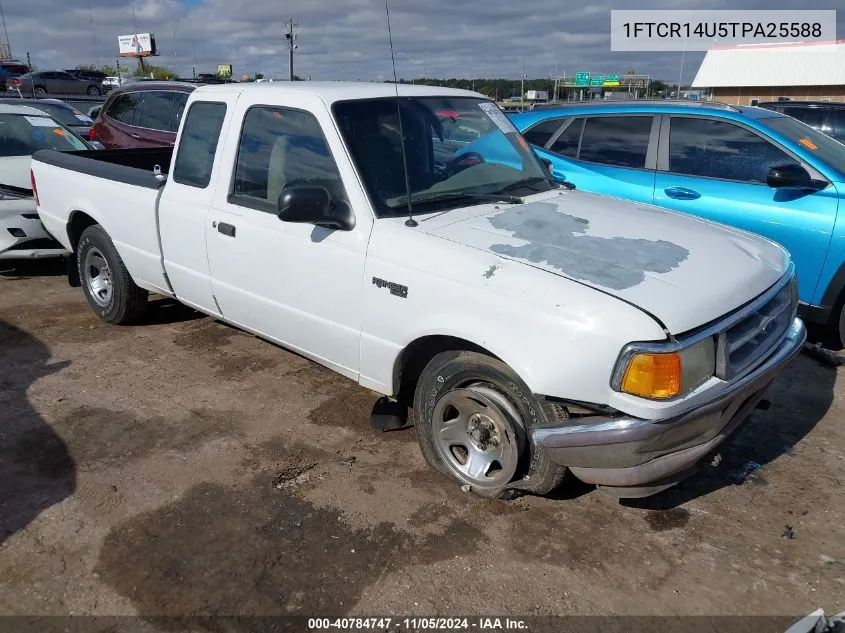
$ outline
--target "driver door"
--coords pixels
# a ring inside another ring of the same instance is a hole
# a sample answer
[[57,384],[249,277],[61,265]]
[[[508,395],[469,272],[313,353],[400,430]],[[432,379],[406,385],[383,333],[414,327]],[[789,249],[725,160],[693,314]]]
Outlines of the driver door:
[[[349,377],[358,379],[360,338],[362,325],[364,260],[373,220],[359,189],[344,185],[357,182],[325,105],[311,95],[292,95],[285,99],[286,106],[270,106],[239,99],[233,119],[242,122],[242,127],[228,136],[225,154],[234,165],[228,186],[218,186],[212,203],[207,228],[207,245],[213,293],[225,319],[312,358]],[[325,187],[334,200],[347,199],[356,216],[356,226],[348,231],[284,222],[277,217],[277,200],[283,189],[300,185]]]
[[655,181],[654,204],[695,215],[757,233],[777,242],[789,250],[796,265],[801,300],[810,304],[824,263],[837,211],[838,197],[833,184],[820,191],[792,191],[773,189],[766,184],[769,168],[776,165],[803,162],[751,129],[731,122],[699,116],[664,116],[658,155],[658,170]]

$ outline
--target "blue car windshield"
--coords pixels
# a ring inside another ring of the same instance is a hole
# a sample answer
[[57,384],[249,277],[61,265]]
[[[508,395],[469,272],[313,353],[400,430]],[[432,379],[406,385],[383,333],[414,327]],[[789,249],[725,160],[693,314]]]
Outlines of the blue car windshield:
[[789,139],[837,171],[841,176],[845,178],[845,145],[801,122],[791,117],[785,116],[777,116],[758,119],[761,124]]
[[[505,199],[548,190],[557,186],[550,180],[550,174],[501,110],[491,101],[468,97],[402,97],[386,98],[337,102],[332,106],[342,134],[379,217],[407,215],[408,193],[415,212],[435,211],[490,200],[498,195]],[[400,136],[399,110],[404,137]],[[408,177],[406,188],[405,163]],[[403,139],[405,158],[403,162]]]

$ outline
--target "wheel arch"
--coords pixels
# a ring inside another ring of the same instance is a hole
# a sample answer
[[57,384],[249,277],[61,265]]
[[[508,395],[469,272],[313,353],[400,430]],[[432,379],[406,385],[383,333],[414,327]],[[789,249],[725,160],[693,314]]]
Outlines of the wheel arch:
[[82,234],[88,227],[100,224],[94,218],[84,211],[78,210],[73,210],[68,217],[67,230],[67,234],[71,247],[71,251],[75,253]]
[[[428,363],[438,354],[448,351],[472,351],[489,356],[507,364],[507,361],[484,346],[459,336],[440,334],[429,334],[418,337],[404,347],[395,360],[393,375],[393,390],[399,400],[405,402],[412,402],[415,388],[422,372]],[[517,368],[512,369],[518,373]]]

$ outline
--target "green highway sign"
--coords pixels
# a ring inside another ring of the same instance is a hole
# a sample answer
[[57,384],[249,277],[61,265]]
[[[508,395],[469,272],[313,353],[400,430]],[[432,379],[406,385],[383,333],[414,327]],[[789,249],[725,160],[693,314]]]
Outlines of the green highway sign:
[[603,85],[608,86],[620,86],[620,78],[618,74],[616,75],[609,75],[604,77],[604,81]]
[[601,86],[604,84],[605,78],[604,76],[599,75],[595,75],[591,77],[590,81],[590,85],[593,86]]
[[578,72],[575,76],[575,86],[585,86],[589,85],[590,79],[590,72]]

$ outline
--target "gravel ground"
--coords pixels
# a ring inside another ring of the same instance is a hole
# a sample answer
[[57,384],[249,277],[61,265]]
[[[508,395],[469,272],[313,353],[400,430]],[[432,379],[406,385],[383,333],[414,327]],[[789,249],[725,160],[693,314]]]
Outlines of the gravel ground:
[[545,498],[528,497],[509,502],[477,500],[429,469],[419,453],[413,428],[379,435],[369,427],[369,413],[377,395],[307,360],[164,299],[154,299],[149,323],[132,328],[101,324],[55,266],[41,264],[5,272],[0,278],[0,614],[177,615],[511,614],[516,615],[803,615],[820,606],[829,614],[845,609],[843,372],[802,355],[790,365],[769,391],[771,409],[757,412],[719,466],[651,499],[621,502],[576,482]]

